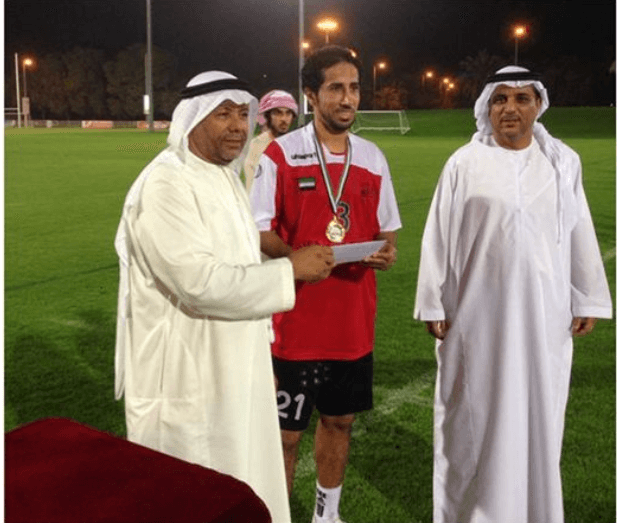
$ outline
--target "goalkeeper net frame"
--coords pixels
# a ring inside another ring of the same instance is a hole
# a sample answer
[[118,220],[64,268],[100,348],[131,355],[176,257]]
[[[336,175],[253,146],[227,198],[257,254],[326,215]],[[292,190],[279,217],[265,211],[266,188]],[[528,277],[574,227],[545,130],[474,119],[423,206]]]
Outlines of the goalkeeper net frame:
[[402,134],[407,133],[410,129],[409,122],[405,111],[401,110],[364,110],[356,112],[355,122],[350,130],[355,133],[365,130],[372,131],[398,131]]

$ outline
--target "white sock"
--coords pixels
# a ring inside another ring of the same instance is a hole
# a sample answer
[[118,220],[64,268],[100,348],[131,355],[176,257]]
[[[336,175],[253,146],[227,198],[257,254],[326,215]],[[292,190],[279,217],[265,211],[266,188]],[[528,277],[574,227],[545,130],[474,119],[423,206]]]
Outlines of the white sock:
[[342,484],[337,487],[328,489],[323,487],[317,482],[316,494],[315,519],[315,523],[322,523],[330,519],[336,518],[339,514],[338,510],[342,488]]

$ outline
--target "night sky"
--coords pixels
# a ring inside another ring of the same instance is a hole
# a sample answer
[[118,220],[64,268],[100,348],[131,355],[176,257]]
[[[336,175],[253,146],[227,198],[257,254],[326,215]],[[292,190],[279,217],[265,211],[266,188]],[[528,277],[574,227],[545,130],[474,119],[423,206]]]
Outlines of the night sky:
[[[396,76],[405,73],[415,74],[430,66],[443,73],[456,74],[460,61],[483,50],[513,61],[514,41],[510,31],[515,21],[529,24],[530,36],[519,43],[519,64],[534,67],[561,56],[571,56],[609,68],[615,53],[615,1],[590,2],[395,0],[305,0],[305,37],[315,46],[323,45],[324,35],[315,28],[318,18],[327,14],[337,18],[342,28],[330,37],[332,43],[356,46],[367,71],[378,58],[386,58],[390,65],[389,74]],[[257,91],[273,87],[292,88],[298,84],[298,0],[152,0],[153,44],[170,52],[178,59],[179,73],[185,79],[205,70],[218,69],[228,71],[253,83]],[[76,46],[107,50],[111,59],[115,52],[132,44],[146,42],[146,0],[5,0],[5,74],[12,69],[14,52],[38,56],[48,52],[69,50]]]

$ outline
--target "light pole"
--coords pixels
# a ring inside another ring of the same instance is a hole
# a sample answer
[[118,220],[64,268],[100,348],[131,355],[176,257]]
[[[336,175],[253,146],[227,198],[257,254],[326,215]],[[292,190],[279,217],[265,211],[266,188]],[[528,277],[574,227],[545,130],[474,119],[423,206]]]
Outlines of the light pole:
[[29,100],[27,94],[26,71],[26,67],[33,65],[33,60],[29,58],[25,58],[22,62],[22,66],[24,89],[23,103],[24,121],[24,128],[29,126],[28,122],[30,114],[30,107]]
[[304,0],[299,0],[298,6],[299,10],[298,17],[299,15],[299,35],[298,39],[299,47],[298,76],[298,102],[299,106],[298,125],[303,126],[305,122],[305,115],[307,111],[305,99],[303,91],[302,76],[302,70],[304,63],[304,53],[306,49],[304,39]]
[[151,6],[151,0],[146,0],[146,20],[147,30],[146,39],[145,76],[145,84],[146,94],[144,98],[144,111],[146,114],[148,125],[148,132],[154,132],[154,124],[153,115],[154,111],[153,94],[152,65],[152,29]]
[[317,23],[318,29],[325,33],[325,41],[326,45],[329,44],[329,34],[334,31],[338,30],[339,25],[335,19],[331,18],[325,18]]
[[514,65],[518,65],[518,43],[519,39],[527,35],[527,30],[526,26],[522,25],[517,25],[514,29],[515,48],[514,61]]
[[24,96],[26,99],[27,95],[26,72],[26,67],[30,67],[33,63],[32,59],[28,58],[25,58],[22,63],[23,74],[24,88]]
[[299,107],[298,126],[302,127],[305,123],[305,118],[308,113],[308,103],[303,91],[302,76],[302,70],[304,63],[304,59],[310,48],[310,43],[305,40],[301,40],[301,43],[299,51],[299,57],[300,55],[298,74],[299,94],[298,103]]
[[380,62],[375,62],[373,66],[373,107],[375,110],[376,106],[376,86],[377,70],[380,69],[382,70],[386,68],[387,65],[385,61],[378,61]]
[[18,121],[18,127],[21,128],[21,101],[19,81],[19,62],[18,53],[15,53],[15,68],[16,90],[17,113]]

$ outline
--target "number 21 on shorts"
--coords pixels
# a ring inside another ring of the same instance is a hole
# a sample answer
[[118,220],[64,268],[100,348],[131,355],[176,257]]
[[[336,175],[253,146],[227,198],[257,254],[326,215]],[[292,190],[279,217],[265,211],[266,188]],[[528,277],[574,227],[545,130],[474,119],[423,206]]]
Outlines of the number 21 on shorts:
[[[279,417],[286,419],[290,416],[285,410],[291,405],[292,401],[290,394],[282,390],[277,391],[278,405],[278,413]],[[300,419],[303,405],[305,400],[305,395],[301,393],[293,397],[293,401],[297,404],[294,417],[296,421]]]

